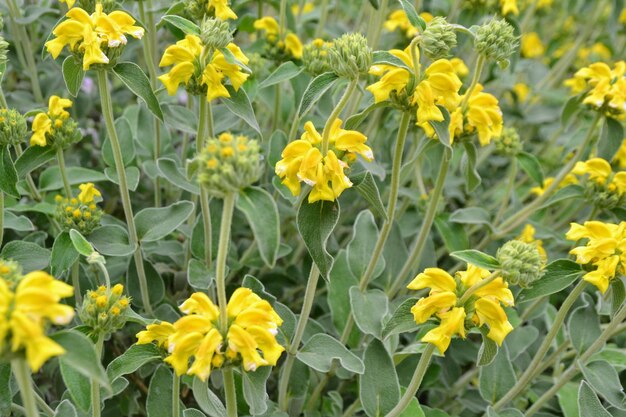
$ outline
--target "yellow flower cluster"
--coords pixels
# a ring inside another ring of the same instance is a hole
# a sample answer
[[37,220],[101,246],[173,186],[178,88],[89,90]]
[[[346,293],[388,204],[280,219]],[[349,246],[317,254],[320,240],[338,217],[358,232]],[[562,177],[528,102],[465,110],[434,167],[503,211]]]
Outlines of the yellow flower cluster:
[[69,45],[70,52],[82,54],[83,69],[88,70],[93,64],[107,64],[111,61],[105,50],[119,48],[127,43],[126,34],[138,39],[144,36],[144,28],[135,25],[135,21],[130,15],[123,11],[114,11],[109,14],[103,12],[102,5],[98,2],[95,12],[90,15],[84,10],[78,7],[70,9],[66,15],[68,19],[57,25],[53,31],[56,38],[46,42],[45,46],[54,59],[58,57],[65,46]]
[[342,120],[337,119],[330,128],[329,137],[330,148],[327,154],[323,155],[320,149],[322,142],[322,136],[310,121],[306,122],[304,127],[305,131],[299,140],[295,140],[287,145],[281,154],[282,159],[276,163],[275,172],[282,180],[282,184],[286,185],[294,196],[298,196],[301,191],[301,181],[313,188],[307,200],[311,203],[321,200],[332,201],[338,198],[345,189],[352,186],[350,179],[346,176],[345,171],[356,159],[358,153],[368,161],[372,161],[374,157],[371,148],[365,144],[367,137],[358,131],[347,130],[341,129]]
[[[274,366],[285,349],[277,343],[275,336],[282,320],[267,301],[262,299],[248,288],[239,288],[232,295],[227,305],[228,329],[221,333],[218,325],[219,309],[205,293],[195,293],[180,306],[181,311],[186,315],[174,323],[164,322],[147,326],[146,330],[137,334],[138,344],[156,342],[159,346],[167,349],[169,354],[165,359],[166,363],[170,364],[178,375],[188,374],[194,375],[203,380],[207,379],[212,369],[221,367],[225,362],[235,363],[242,362],[244,371],[254,371],[260,366]],[[192,356],[194,362],[190,365]]]
[[[249,76],[239,65],[229,62],[220,50],[212,51],[210,58],[206,59],[203,53],[204,49],[200,37],[193,35],[186,35],[185,39],[179,41],[174,45],[168,46],[158,66],[163,67],[173,66],[169,73],[163,75],[158,78],[165,86],[169,95],[174,95],[181,83],[189,87],[191,92],[196,94],[205,93],[209,102],[219,97],[231,97],[224,85],[227,76],[236,92]],[[238,61],[245,65],[249,62],[248,58],[244,55],[240,48],[233,43],[229,43],[226,47]],[[199,91],[193,91],[195,87]]]
[[[411,24],[404,10],[401,9],[391,12],[384,24],[385,29],[391,32],[393,32],[399,29],[404,33],[406,37],[411,38],[415,37],[419,32],[417,28]],[[424,11],[420,16],[427,23],[433,19],[433,15]]]
[[439,326],[429,331],[421,340],[435,345],[442,354],[447,350],[453,336],[458,335],[465,339],[466,329],[466,320],[478,326],[488,325],[489,329],[488,337],[501,345],[507,334],[513,330],[502,305],[511,307],[514,303],[513,293],[508,289],[508,285],[501,277],[497,277],[475,291],[464,305],[459,305],[459,300],[468,289],[481,281],[491,277],[491,273],[487,270],[469,264],[467,270],[459,272],[453,277],[444,270],[437,268],[428,268],[417,276],[407,287],[412,290],[419,290],[430,288],[429,295],[419,300],[411,309],[416,323],[421,325],[435,315],[439,320]]
[[254,22],[254,29],[261,31],[265,31],[266,38],[270,44],[275,44],[279,50],[284,52],[294,59],[301,59],[303,52],[303,44],[296,34],[290,32],[285,35],[284,40],[280,39],[280,28],[278,22],[272,17],[266,16],[259,19]]
[[596,269],[583,275],[583,279],[595,286],[604,294],[607,290],[612,279],[626,271],[626,221],[618,224],[605,223],[598,221],[588,221],[583,224],[571,223],[570,228],[566,235],[567,240],[577,241],[581,239],[588,239],[586,245],[577,247],[569,252],[576,256],[576,262],[583,265],[592,264]]
[[57,204],[57,217],[63,228],[67,231],[75,229],[86,235],[90,234],[94,229],[100,225],[100,220],[103,212],[97,207],[95,197],[101,197],[100,191],[96,189],[93,183],[79,184],[80,193],[78,198],[65,198],[60,195],[55,196]]
[[[449,128],[451,140],[459,137],[463,134],[471,134],[476,132],[480,145],[485,146],[489,144],[493,139],[501,136],[503,129],[503,118],[498,99],[490,93],[484,93],[482,84],[477,84],[472,91],[467,103],[465,111],[462,107],[457,107],[450,115],[450,124]],[[435,135],[430,125],[425,124],[423,127],[430,136]],[[465,96],[461,98],[464,100]]]
[[610,192],[622,195],[626,192],[626,171],[621,171],[614,174],[609,162],[601,158],[593,158],[586,161],[577,163],[572,172],[578,176],[587,175],[588,179],[605,188]]
[[605,63],[600,62],[592,64],[587,67],[581,69],[570,79],[565,81],[565,85],[570,87],[573,93],[577,94],[585,92],[585,97],[582,102],[611,115],[622,116],[626,114],[626,61],[619,61],[612,68]]
[[71,100],[62,98],[55,95],[50,97],[48,105],[48,111],[45,113],[38,113],[33,120],[32,126],[33,134],[30,140],[31,146],[35,145],[40,146],[46,146],[49,144],[47,138],[54,135],[55,129],[62,129],[65,120],[69,119],[70,115],[65,109],[70,108],[73,104]]
[[75,315],[72,307],[60,303],[60,299],[73,296],[73,288],[42,271],[36,271],[27,274],[20,279],[14,291],[11,289],[13,283],[7,282],[4,278],[0,278],[0,353],[9,350],[14,353],[24,354],[31,369],[36,373],[46,361],[53,357],[61,355],[66,352],[61,346],[46,336],[45,331],[49,323],[56,325],[67,325]]
[[125,313],[128,309],[130,304],[129,298],[123,295],[124,286],[120,284],[117,284],[110,289],[105,286],[101,286],[95,291],[88,291],[81,308],[79,312],[79,316],[84,324],[90,327],[95,334],[104,333],[110,333],[123,327],[126,321]]

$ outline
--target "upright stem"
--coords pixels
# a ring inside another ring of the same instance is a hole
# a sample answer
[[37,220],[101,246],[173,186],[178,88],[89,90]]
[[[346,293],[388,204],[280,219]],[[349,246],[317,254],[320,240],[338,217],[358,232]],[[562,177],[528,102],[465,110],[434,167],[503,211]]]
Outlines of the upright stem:
[[524,390],[536,375],[536,371],[549,349],[553,341],[561,327],[568,313],[572,306],[584,290],[587,284],[586,281],[580,280],[562,304],[558,311],[553,324],[534,357],[516,383],[493,407],[496,411],[501,409],[505,406]]
[[0,247],[2,246],[4,233],[4,194],[1,190],[0,193]]
[[397,417],[406,409],[414,397],[419,388],[430,363],[431,358],[434,352],[435,346],[432,344],[428,343],[423,353],[422,354],[413,376],[408,387],[398,403],[385,417]]
[[423,222],[415,244],[396,279],[389,291],[390,298],[396,294],[404,283],[406,277],[411,271],[420,261],[425,244],[435,218],[440,197],[442,196],[451,156],[451,152],[447,147],[444,151],[434,190],[433,189]]
[[[98,381],[92,378],[91,383],[91,397],[92,413],[92,417],[100,417],[101,413],[101,408],[100,387]],[[102,352],[102,348],[104,339],[104,335],[99,332],[98,337],[96,344],[96,352],[98,360],[100,360]]]
[[79,271],[80,273],[80,263],[78,260],[72,265],[71,272],[71,276],[72,284],[74,288],[74,291],[76,306],[80,306],[82,303],[82,294],[80,288]]
[[324,127],[322,138],[322,147],[321,151],[322,155],[326,155],[328,152],[331,127],[335,121],[340,115],[342,111],[345,107],[351,96],[355,90],[358,84],[358,77],[357,79],[351,80],[342,97],[333,110],[330,115]]
[[223,381],[225,393],[225,397],[227,417],[238,417],[237,409],[237,405],[236,390],[234,376],[232,367],[225,367],[222,372],[223,374]]
[[321,13],[319,22],[315,32],[315,38],[319,38],[322,37],[328,15],[329,4],[329,0],[322,0],[322,2],[320,6]]
[[21,358],[16,358],[11,361],[13,374],[17,381],[26,417],[39,417],[39,413],[36,404],[31,379],[31,372],[25,359]]
[[148,314],[152,316],[153,312],[149,297],[147,278],[145,274],[142,251],[136,229],[132,207],[127,182],[126,173],[119,141],[115,126],[110,94],[108,87],[108,82],[106,70],[99,70],[97,73],[99,90],[102,110],[110,140],[115,162],[115,166],[119,182],[119,187],[124,211],[129,231],[129,239],[131,244],[135,246],[134,258],[136,266],[143,306]]
[[491,275],[484,279],[479,281],[468,289],[467,289],[463,295],[459,300],[457,304],[459,307],[466,303],[475,292],[484,287],[499,277],[500,271],[494,271]]
[[278,402],[279,406],[282,411],[287,411],[289,403],[287,393],[291,373],[299,346],[303,336],[310,314],[315,296],[316,289],[320,273],[319,269],[314,263],[311,268],[305,292],[304,299],[301,311],[293,338],[289,345],[287,352],[288,355],[283,366],[283,371],[280,377],[278,392]]
[[461,104],[461,108],[463,112],[467,109],[468,104],[472,94],[480,79],[485,62],[485,58],[481,53],[478,57],[474,71],[473,77],[470,85],[466,91],[463,100]]
[[[212,261],[212,226],[210,213],[209,196],[204,187],[200,187],[200,197],[201,211],[203,223],[204,245],[204,254],[206,267],[210,268]],[[198,129],[196,137],[196,146],[198,154],[204,146],[205,137],[205,133],[208,129],[210,137],[213,133],[212,114],[210,104],[202,97],[200,97],[199,108],[199,118]]]
[[173,371],[173,379],[172,402],[172,417],[180,417],[180,377]]
[[63,151],[62,147],[57,147],[57,159],[60,173],[63,183],[66,196],[68,199],[72,199],[72,193],[67,174],[66,168]]
[[286,18],[287,0],[280,0],[279,11],[279,36],[280,40],[283,40],[286,34]]

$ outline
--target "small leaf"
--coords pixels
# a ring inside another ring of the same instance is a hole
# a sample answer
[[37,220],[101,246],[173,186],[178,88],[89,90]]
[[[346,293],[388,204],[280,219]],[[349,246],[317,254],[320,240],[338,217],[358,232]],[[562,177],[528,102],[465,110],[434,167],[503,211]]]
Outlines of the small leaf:
[[355,286],[350,289],[350,302],[355,322],[357,326],[363,333],[372,335],[379,339],[382,339],[383,320],[388,312],[388,299],[386,295],[383,291],[377,289],[369,290],[362,293],[358,286]]
[[0,149],[0,192],[3,192],[8,195],[18,198],[20,196],[16,186],[18,181],[17,172],[13,163],[8,146],[2,146]]
[[295,77],[303,71],[304,67],[299,67],[295,65],[292,61],[287,61],[281,65],[264,80],[259,84],[258,88],[261,89],[286,81]]
[[589,363],[586,365],[581,365],[581,370],[586,380],[595,391],[604,398],[611,405],[622,410],[626,410],[626,396],[620,382],[619,376],[616,370],[607,362],[602,360]]
[[167,365],[160,365],[152,375],[146,400],[146,411],[148,417],[180,417],[178,416],[173,416],[172,413],[173,397],[172,399],[173,381],[172,372]]
[[600,321],[595,309],[593,301],[589,295],[585,293],[581,297],[584,304],[577,308],[572,312],[568,320],[568,328],[572,344],[577,351],[581,354],[587,350],[599,337],[601,333]]
[[610,117],[606,117],[600,140],[598,144],[598,156],[608,161],[612,161],[615,155],[619,149],[624,139],[624,129],[620,121]]
[[366,349],[364,355],[365,372],[359,378],[359,397],[365,413],[370,417],[374,417],[383,416],[393,409],[400,399],[400,390],[397,373],[392,359],[382,342],[377,340],[373,340]]
[[59,361],[63,364],[69,366],[82,375],[98,382],[100,386],[110,390],[109,382],[106,373],[99,360],[93,342],[84,334],[74,330],[63,330],[51,335],[50,338],[64,348],[66,353],[59,357]]
[[9,229],[17,231],[34,231],[35,227],[28,217],[24,216],[18,216],[11,212],[5,209],[4,214],[4,221],[3,225],[5,229]]
[[210,271],[208,270],[205,262],[200,261],[196,259],[190,259],[187,270],[187,281],[191,287],[197,290],[206,290],[211,284],[214,278],[214,271]]
[[90,383],[89,379],[64,362],[60,362],[59,367],[63,381],[75,405],[85,412],[89,410],[91,402],[90,391]]
[[390,319],[386,321],[383,328],[382,335],[383,339],[385,339],[389,336],[395,334],[413,332],[417,330],[418,326],[415,321],[414,316],[411,310],[418,300],[417,298],[409,298],[400,304],[393,313]]
[[201,34],[200,28],[194,23],[180,16],[174,15],[166,15],[161,18],[161,20],[166,22],[174,26],[179,29],[186,34],[190,34],[198,36]]
[[145,102],[148,108],[159,120],[163,121],[163,114],[159,102],[152,89],[148,78],[141,68],[137,64],[130,62],[119,62],[112,70],[118,77],[131,91]]
[[326,249],[327,242],[338,221],[340,212],[340,207],[338,201],[325,201],[321,200],[314,203],[309,203],[306,199],[302,201],[297,214],[297,224],[298,230],[307,248],[312,259],[318,267],[322,276],[326,279],[333,263],[333,259]]
[[77,252],[82,255],[86,257],[90,256],[94,253],[94,249],[92,246],[79,231],[75,229],[71,229],[69,233],[70,238],[73,245]]
[[231,96],[223,99],[224,105],[233,113],[243,120],[261,136],[263,135],[257,121],[254,111],[249,98],[245,90],[240,87],[236,92],[233,87],[227,84],[226,88]]
[[541,209],[548,207],[558,202],[561,202],[565,200],[576,198],[580,199],[584,198],[584,188],[579,185],[569,185],[559,190],[546,201],[540,208]]
[[170,158],[160,158],[157,162],[157,166],[162,176],[172,183],[174,185],[193,194],[199,195],[200,191],[198,185],[191,182],[187,179],[182,168],[178,167],[176,161]]
[[332,72],[326,72],[315,77],[308,85],[304,92],[298,108],[298,117],[303,117],[314,105],[321,97],[333,84],[338,78],[338,76]]
[[539,162],[535,156],[529,153],[525,152],[519,152],[516,156],[521,168],[530,176],[532,180],[540,186],[543,186],[544,182],[544,176],[543,171]]
[[612,279],[610,288],[611,298],[611,316],[614,317],[622,306],[626,297],[626,289],[624,283],[621,279]]
[[62,65],[62,72],[65,83],[69,93],[72,97],[77,97],[81,87],[85,73],[82,67],[81,63],[77,62],[73,55],[69,55],[64,61]]
[[491,216],[489,212],[483,208],[477,207],[468,207],[459,209],[452,213],[449,217],[449,221],[451,222],[463,224],[481,224],[490,225],[491,220]]
[[207,382],[203,382],[198,378],[193,378],[193,395],[200,408],[210,417],[226,417],[226,410],[220,399],[209,388]]
[[135,215],[135,219],[138,237],[141,241],[146,242],[156,241],[165,237],[177,229],[180,225],[184,223],[194,210],[194,204],[188,201],[181,201],[166,207],[158,208],[149,208],[142,210]]
[[240,191],[237,203],[237,208],[243,212],[252,229],[261,257],[267,266],[271,268],[275,265],[280,245],[280,234],[279,215],[277,206],[271,195],[266,191],[259,187],[248,187]]
[[[144,269],[148,285],[148,293],[150,302],[154,307],[162,300],[165,294],[165,289],[163,279],[159,273],[150,262],[144,260]],[[131,301],[133,305],[143,307],[143,303],[137,270],[134,258],[131,258],[128,268],[126,281],[128,294],[132,297]]]
[[260,367],[255,371],[251,372],[242,372],[242,383],[244,398],[250,409],[250,414],[255,416],[264,414],[267,411],[269,399],[266,387],[266,383],[271,373],[272,368],[268,366]]
[[583,380],[581,382],[578,394],[578,403],[580,416],[607,417],[612,417],[610,413],[605,409],[600,401],[587,382]]
[[496,355],[492,363],[486,366],[480,367],[479,376],[479,390],[482,397],[488,402],[492,404],[502,397],[515,385],[516,379],[515,373],[511,362],[508,356],[508,349],[503,345]]
[[570,98],[566,103],[563,108],[561,115],[561,126],[566,127],[569,121],[581,108],[580,104],[581,104],[583,98],[582,94]]
[[499,269],[500,265],[498,261],[493,257],[477,250],[468,250],[453,252],[450,255],[453,257],[466,262],[466,263],[474,265],[483,268],[493,270]]
[[540,297],[545,296],[559,292],[568,287],[577,279],[578,279],[583,272],[581,266],[573,261],[566,259],[560,259],[551,263],[544,268],[544,274],[541,279],[534,282],[531,287],[522,291],[516,298],[518,302],[525,302]]
[[473,191],[481,184],[482,180],[477,170],[476,161],[477,163],[477,151],[475,146],[473,142],[465,141],[463,144],[465,151],[461,163],[462,168],[465,174],[466,184],[466,190],[469,194]]
[[53,275],[61,273],[72,267],[79,258],[79,254],[75,249],[72,241],[68,232],[64,231],[58,235],[53,244],[50,263],[51,263],[51,271]]
[[423,18],[419,16],[413,4],[408,0],[399,0],[403,9],[405,12],[411,25],[421,30],[422,31],[426,29],[426,23]]
[[477,362],[477,366],[481,367],[489,365],[493,362],[495,358],[498,353],[498,346],[496,342],[487,337],[487,332],[484,326],[481,326],[480,329],[482,336],[482,343],[480,348],[478,352]]
[[53,417],[77,417],[77,411],[73,404],[67,399],[65,399],[57,406]]
[[443,121],[429,121],[430,124],[435,131],[438,139],[441,144],[447,148],[451,150],[451,139],[449,130],[450,120],[450,115],[447,109],[442,106],[437,106],[443,115],[444,119]]
[[15,162],[15,168],[19,178],[23,178],[29,173],[55,158],[56,154],[56,150],[51,146],[42,147],[36,145],[34,146],[29,146],[18,158]]
[[4,245],[0,253],[0,257],[6,259],[12,259],[20,264],[24,273],[45,269],[49,263],[51,252],[47,249],[43,248],[37,244],[32,242],[15,240]]
[[351,179],[353,186],[356,190],[370,205],[372,211],[386,221],[387,218],[387,214],[380,195],[378,187],[371,173],[369,171],[353,176]]
[[363,374],[364,370],[364,365],[362,361],[337,340],[326,334],[319,333],[312,336],[301,349],[297,355],[298,359],[310,367],[320,372],[328,372],[331,368],[334,360],[338,360],[341,367],[348,371],[359,374]]
[[89,240],[99,253],[103,255],[122,257],[130,255],[135,252],[136,246],[130,243],[128,233],[124,228],[118,225],[105,225],[95,229],[89,236]]
[[[129,121],[125,117],[121,117],[115,120],[115,127],[118,138],[124,166],[128,166],[134,158],[136,153],[132,129]],[[110,139],[107,134],[107,136],[102,146],[102,157],[107,165],[111,167],[116,167]]]
[[158,348],[153,344],[148,344],[138,345],[134,344],[121,355],[116,357],[108,366],[106,370],[109,379],[112,383],[117,379],[123,376],[134,372],[143,366],[154,361],[162,360],[162,356]]
[[[373,216],[369,210],[363,210],[358,215],[354,223],[352,238],[347,247],[348,265],[353,276],[360,278],[363,276],[370,261],[379,237],[379,231]],[[381,273],[385,266],[384,260],[381,256],[370,279],[374,279]]]
[[373,66],[378,65],[388,65],[399,68],[402,68],[412,73],[413,71],[404,61],[396,56],[387,51],[375,51],[373,54],[373,59],[372,64]]
[[386,102],[380,102],[378,103],[373,103],[360,112],[353,115],[346,120],[344,129],[349,130],[354,130],[358,128],[361,124],[363,122],[368,119],[368,116],[375,110],[386,106],[389,104]]

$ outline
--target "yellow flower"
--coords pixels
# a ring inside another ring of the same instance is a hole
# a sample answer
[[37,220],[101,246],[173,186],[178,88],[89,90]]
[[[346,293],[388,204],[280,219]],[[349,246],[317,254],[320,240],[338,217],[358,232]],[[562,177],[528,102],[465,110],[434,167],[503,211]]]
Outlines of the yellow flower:
[[626,138],[624,138],[620,147],[613,159],[614,160],[612,161],[617,163],[619,168],[623,169],[626,168]]
[[71,52],[83,54],[83,69],[88,70],[92,65],[109,63],[109,59],[102,48],[117,48],[127,43],[126,34],[138,39],[143,37],[144,29],[134,25],[135,21],[130,15],[122,11],[115,11],[107,15],[102,10],[102,5],[98,3],[92,16],[79,7],[71,8],[66,15],[67,19],[56,26],[53,31],[55,38],[45,43],[47,50],[55,59],[59,56],[64,47],[68,45]]
[[502,112],[499,107],[498,101],[496,97],[488,93],[483,92],[483,86],[478,84],[472,92],[472,94],[468,101],[467,120],[470,131],[476,130],[480,144],[484,146],[488,145],[494,137],[498,137],[502,134],[503,125]]
[[611,50],[602,43],[598,42],[589,47],[581,47],[577,54],[577,58],[583,63],[586,63],[592,61],[605,61],[609,61],[612,55]]
[[520,235],[516,239],[529,244],[535,244],[541,258],[544,263],[547,261],[547,254],[543,245],[543,241],[535,238],[536,229],[530,224],[526,224]]
[[344,190],[352,186],[351,182],[345,174],[345,169],[356,160],[356,154],[360,155],[368,161],[373,160],[373,152],[365,143],[368,137],[357,131],[341,129],[342,121],[337,118],[331,126],[329,132],[329,150],[326,156],[322,155],[320,148],[322,140],[322,136],[310,121],[305,123],[304,132],[299,140],[295,140],[287,145],[281,154],[282,158],[275,166],[275,172],[282,180],[282,184],[288,187],[294,197],[301,193],[301,181],[313,188],[307,200],[311,203],[321,200],[332,201],[339,197]]
[[[389,65],[373,65],[368,72],[372,75],[381,76],[380,80],[365,88],[373,94],[376,103],[388,100],[392,91],[400,92],[405,89],[410,78],[410,72],[403,68],[400,68]],[[409,68],[413,69],[413,62],[408,48],[404,50],[394,49],[388,52],[403,61]]]
[[526,102],[530,92],[530,88],[527,84],[523,83],[516,83],[513,87],[513,89],[512,89],[516,96],[519,101],[523,103]]
[[610,192],[615,192],[619,195],[626,194],[626,172],[622,171],[614,174],[609,163],[609,162],[601,158],[593,158],[584,162],[578,162],[572,172],[577,175],[587,175],[588,179],[603,187]]
[[45,113],[38,113],[33,120],[32,126],[33,134],[30,140],[30,145],[47,146],[48,142],[45,136],[53,134],[53,123],[56,128],[59,121],[67,120],[70,115],[65,109],[71,107],[73,103],[68,99],[61,98],[55,95],[52,95],[49,100],[48,111]]
[[462,59],[454,57],[450,59],[450,63],[451,63],[457,76],[461,78],[465,77],[469,74],[469,70],[468,68]]
[[39,113],[34,118],[32,126],[33,134],[31,137],[30,142],[31,146],[35,145],[40,146],[46,146],[47,144],[46,135],[52,132],[52,123],[50,119],[46,113]]
[[576,247],[569,252],[576,256],[576,262],[583,265],[590,264],[597,268],[587,273],[583,276],[584,280],[594,285],[604,294],[608,288],[611,280],[615,278],[617,274],[623,274],[626,269],[626,221],[618,224],[605,223],[598,221],[588,221],[583,224],[571,223],[570,228],[566,235],[567,240],[577,241],[581,239],[587,239],[587,245]]
[[565,81],[565,85],[570,87],[573,93],[577,94],[586,91],[585,97],[583,103],[612,114],[621,115],[626,113],[626,61],[618,61],[612,69],[607,64],[600,62],[592,64],[587,67],[581,69],[570,79]]
[[229,6],[228,4],[228,0],[209,0],[207,5],[208,11],[214,10],[216,17],[221,20],[237,19],[237,16]]
[[302,43],[298,37],[298,36],[292,33],[288,33],[285,38],[285,49],[287,53],[296,59],[302,59],[303,47]]
[[[544,179],[543,187],[542,185],[541,187],[537,186],[530,189],[531,193],[536,194],[534,195],[540,196],[544,194],[547,189],[551,186],[555,179],[554,177],[548,177]],[[557,190],[573,184],[578,184],[578,181],[575,175],[569,173],[558,185]]]
[[489,327],[489,332],[487,336],[499,345],[501,345],[505,338],[514,328],[508,320],[506,313],[498,301],[484,297],[477,300],[475,304],[476,311],[476,315],[479,321],[479,325],[487,324]]
[[311,2],[306,2],[301,10],[298,4],[296,4],[292,5],[291,10],[293,15],[295,16],[301,14],[307,14],[312,12],[315,8],[313,3]]
[[620,23],[621,23],[626,26],[626,8],[625,8],[621,11],[619,19]]
[[278,22],[272,17],[267,16],[257,19],[254,23],[254,28],[259,31],[265,31],[266,38],[269,43],[277,45],[279,49],[283,51],[290,56],[296,59],[301,59],[303,51],[303,44],[297,35],[290,32],[285,35],[284,39],[279,39],[280,33],[280,28]]
[[27,361],[33,371],[37,372],[46,361],[65,352],[63,348],[45,335],[45,329],[48,322],[57,325],[64,325],[69,323],[74,315],[74,309],[70,306],[59,304],[61,299],[73,295],[72,287],[60,281],[55,280],[52,276],[42,271],[36,271],[25,275],[19,282],[14,292],[10,291],[9,283],[0,278],[0,352],[8,345],[12,352],[24,352]]
[[[400,29],[408,38],[412,38],[416,36],[419,32],[419,30],[411,24],[404,10],[400,9],[391,12],[388,18],[384,24],[385,29],[392,32]],[[424,12],[420,13],[420,17],[427,23],[431,21],[433,17],[430,13]]]
[[75,2],[75,0],[58,0],[62,3],[63,3],[67,4],[68,8],[72,8]]
[[536,58],[542,56],[545,52],[545,48],[539,36],[536,32],[530,32],[522,35],[521,40],[521,46],[520,48],[522,56],[526,58]]
[[464,309],[459,307],[455,307],[449,311],[440,314],[441,322],[439,326],[431,330],[421,339],[423,342],[430,343],[436,346],[440,353],[443,355],[450,345],[452,336],[459,334],[460,337],[465,338],[465,323],[466,313]]
[[500,0],[501,10],[502,15],[507,16],[505,15],[512,14],[516,16],[519,15],[519,10],[517,2],[517,0]]
[[277,20],[269,16],[265,16],[261,18],[256,20],[253,25],[256,30],[261,31],[265,31],[267,37],[270,42],[275,42],[276,38],[279,33],[279,26]]
[[195,293],[179,307],[185,315],[173,324],[165,322],[155,325],[150,325],[143,331],[137,334],[138,344],[156,342],[159,346],[167,348],[169,354],[164,361],[171,365],[178,375],[187,374],[196,376],[204,381],[208,378],[212,369],[221,366],[226,360],[241,361],[245,371],[252,371],[261,366],[275,366],[284,348],[277,343],[275,337],[282,320],[267,301],[262,299],[247,288],[239,288],[232,295],[226,308],[229,324],[225,339],[218,327],[219,309],[204,293]]
[[88,204],[93,202],[95,197],[101,197],[100,191],[96,189],[93,183],[85,183],[79,185],[80,192],[78,196],[78,200],[83,204]]

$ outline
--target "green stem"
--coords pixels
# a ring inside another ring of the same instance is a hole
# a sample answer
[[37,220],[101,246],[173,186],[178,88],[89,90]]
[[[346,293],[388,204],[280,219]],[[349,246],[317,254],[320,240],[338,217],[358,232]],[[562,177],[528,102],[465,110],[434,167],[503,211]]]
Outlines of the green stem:
[[31,372],[25,359],[23,358],[16,358],[11,361],[12,370],[18,385],[26,417],[39,417],[39,413],[36,405],[34,393],[31,380]]
[[220,329],[224,334],[228,328],[227,302],[225,278],[226,264],[230,241],[230,237],[232,220],[237,194],[233,193],[229,193],[224,197],[217,256],[216,265],[216,285],[218,300]]
[[[201,212],[203,224],[204,242],[204,258],[207,268],[210,268],[212,263],[212,227],[209,198],[208,192],[202,187],[200,187],[200,198]],[[200,97],[199,108],[199,121],[196,142],[197,153],[201,152],[204,146],[206,131],[210,132],[208,136],[213,136],[213,130],[212,113],[210,103],[206,101],[203,97]]]
[[0,84],[0,105],[3,109],[4,108],[8,109],[8,104],[2,88]]
[[275,131],[278,127],[280,123],[281,115],[281,83],[279,83],[275,86],[274,95],[274,105],[271,132]]
[[[92,417],[100,417],[101,413],[101,408],[100,387],[98,381],[92,378],[91,383],[91,397],[92,413]],[[97,341],[95,347],[98,360],[101,359],[104,337],[103,333],[99,333]]]
[[430,363],[431,358],[434,352],[435,346],[429,343],[422,354],[409,385],[404,394],[400,399],[399,403],[385,416],[388,417],[397,417],[406,409],[415,396],[419,388]]
[[4,199],[4,194],[1,190],[0,193],[0,247],[2,246],[4,234],[4,203],[5,197]]
[[172,402],[172,417],[180,417],[180,377],[173,371],[173,379]]
[[310,271],[305,292],[304,299],[301,311],[293,338],[287,350],[288,355],[283,366],[283,371],[280,377],[278,392],[278,402],[279,406],[282,411],[287,411],[289,403],[287,393],[291,373],[295,360],[310,314],[315,296],[316,289],[319,278],[320,272],[316,265],[313,264]]
[[279,11],[279,36],[280,40],[283,40],[286,34],[286,18],[287,0],[280,0]]
[[320,13],[320,19],[318,23],[318,25],[315,32],[315,38],[321,38],[323,34],[328,15],[329,9],[329,0],[322,0],[320,7],[321,12]]
[[72,265],[71,272],[71,276],[72,284],[74,288],[75,301],[77,307],[82,305],[82,294],[80,288],[80,281],[79,277],[80,269],[80,264],[78,260]]
[[379,8],[377,12],[377,20],[374,29],[372,33],[370,45],[372,49],[376,50],[378,47],[378,45],[383,26],[386,19],[386,16],[389,0],[382,0],[380,3]]
[[467,290],[465,292],[456,305],[461,306],[466,303],[475,292],[484,287],[499,277],[500,271],[494,271],[490,276],[478,282],[472,286]]
[[33,391],[36,403],[40,410],[48,417],[53,417],[55,416],[55,412],[38,393],[34,390]]
[[530,22],[536,11],[537,7],[538,0],[533,0],[535,1],[532,1],[525,14],[521,23],[520,24],[520,31],[521,33],[525,33],[528,26]]
[[322,155],[326,155],[328,153],[330,138],[330,134],[331,128],[336,119],[339,117],[342,111],[345,107],[356,88],[358,84],[358,77],[357,79],[351,80],[342,97],[333,110],[330,115],[324,127],[322,138],[322,147],[321,151]]
[[537,400],[525,413],[523,417],[529,417],[533,415],[542,408],[544,404],[548,401],[568,382],[579,372],[579,364],[583,365],[597,352],[602,348],[608,339],[614,335],[615,329],[619,327],[626,318],[626,306],[624,304],[613,319],[596,340],[580,357],[578,361],[574,361],[563,374],[561,374],[556,383]]
[[469,103],[469,100],[481,77],[485,62],[485,58],[481,53],[478,57],[474,71],[473,77],[470,85],[466,91],[461,106],[462,111],[465,112]]
[[237,408],[237,403],[235,383],[233,371],[232,367],[227,367],[222,370],[223,376],[224,389],[225,395],[226,409],[227,417],[238,417]]
[[150,301],[148,290],[148,283],[144,267],[142,251],[138,237],[128,188],[125,168],[119,140],[115,126],[110,94],[108,84],[107,74],[105,70],[98,70],[97,75],[102,111],[111,143],[117,175],[119,180],[119,187],[125,216],[129,232],[129,238],[131,245],[135,246],[134,256],[138,277],[142,302],[147,314],[152,315],[153,311]]
[[430,197],[430,201],[419,233],[416,242],[396,279],[388,293],[392,297],[396,294],[404,283],[405,279],[410,273],[419,263],[429,234],[437,212],[439,201],[442,196],[451,156],[451,152],[447,147],[444,151],[440,167],[433,191]]
[[60,174],[62,179],[65,192],[67,198],[70,199],[72,198],[72,193],[67,174],[63,150],[60,146],[57,149],[57,158]]
[[529,384],[536,375],[536,369],[540,366],[541,362],[550,348],[553,341],[557,335],[569,311],[587,285],[586,281],[581,280],[574,288],[565,300],[559,309],[552,325],[549,331],[529,365],[513,387],[497,402],[493,406],[494,410],[500,410],[519,395]]

